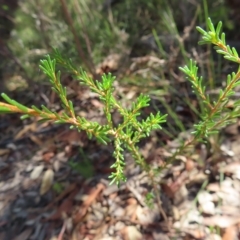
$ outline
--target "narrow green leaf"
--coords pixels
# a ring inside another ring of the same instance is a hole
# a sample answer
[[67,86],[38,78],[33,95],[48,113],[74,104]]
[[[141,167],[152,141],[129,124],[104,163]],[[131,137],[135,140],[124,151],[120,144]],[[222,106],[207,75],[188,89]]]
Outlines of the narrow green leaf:
[[70,109],[71,112],[74,113],[74,110],[73,103],[70,99],[68,102]]
[[23,115],[19,118],[22,120],[24,120],[31,117],[30,115],[26,114],[24,115]]
[[42,113],[42,111],[38,108],[35,106],[33,105],[30,107],[38,113]]
[[238,62],[238,60],[233,56],[227,55],[223,57],[226,59],[234,62]]
[[9,98],[7,94],[3,93],[1,95],[4,100],[10,104],[14,105],[12,103],[12,99],[10,97]]
[[49,118],[43,118],[39,120],[38,119],[38,123],[42,123],[53,120]]
[[226,33],[222,33],[221,35],[221,39],[223,44],[226,45],[225,34]]
[[208,33],[203,29],[201,27],[197,26],[196,29],[203,35],[204,35]]
[[41,105],[41,108],[47,113],[52,114],[52,111],[48,109],[48,108],[43,105]]
[[233,53],[230,46],[229,45],[225,46],[227,47],[227,52],[231,54],[233,54]]
[[222,27],[222,22],[220,21],[217,26],[216,30],[216,34],[219,39],[221,29]]
[[217,53],[225,55],[226,53],[227,52],[221,49],[219,49],[215,51],[217,52]]
[[213,24],[210,18],[207,19],[207,24],[210,30],[214,33],[215,33],[215,29]]
[[238,58],[238,53],[234,47],[233,46],[232,51],[234,55],[234,56]]

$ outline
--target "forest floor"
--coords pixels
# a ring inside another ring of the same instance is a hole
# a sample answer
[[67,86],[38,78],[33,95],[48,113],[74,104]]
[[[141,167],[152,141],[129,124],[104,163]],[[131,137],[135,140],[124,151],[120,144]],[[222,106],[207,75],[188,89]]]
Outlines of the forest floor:
[[[20,120],[17,114],[1,116],[0,129],[0,240],[7,240],[101,240],[141,240],[193,240],[235,240],[240,239],[240,141],[239,122],[228,127],[215,137],[209,138],[209,145],[199,144],[190,149],[188,153],[176,157],[176,161],[161,172],[156,179],[166,219],[160,213],[156,202],[148,202],[148,197],[152,192],[150,181],[147,176],[133,160],[127,152],[125,154],[127,182],[118,187],[110,184],[108,177],[112,171],[110,167],[114,162],[112,145],[107,146],[101,145],[94,140],[89,140],[84,132],[71,131],[68,126],[49,123],[37,123],[38,119]],[[177,149],[181,140],[187,140],[191,133],[193,118],[192,110],[180,100],[181,96],[168,93],[164,97],[165,101],[172,106],[182,124],[186,127],[184,131],[176,130],[180,126],[171,117],[168,125],[164,126],[172,135],[160,131],[156,132],[140,143],[140,150],[146,161],[154,167],[159,166]],[[152,101],[150,106],[144,110],[145,116],[157,110],[165,111],[162,103],[156,95],[167,84],[175,86],[179,95],[183,82],[155,81],[151,87],[149,82],[137,83],[136,76],[152,73],[149,69],[164,64],[159,58],[151,56],[130,59],[124,70],[124,74],[128,76],[128,83],[123,82],[119,76],[115,82],[116,95],[122,97],[122,103],[127,106],[142,92],[150,93]],[[104,122],[102,104],[96,96],[67,76],[63,81],[68,88],[69,94],[74,102],[76,112],[92,121]],[[38,106],[42,103],[58,111],[60,104],[55,95],[51,93],[47,86],[35,86],[29,94],[16,93],[16,100],[33,103]],[[100,70],[116,68],[116,59],[120,59],[116,55],[103,63]],[[188,99],[194,106],[197,100],[189,95]],[[113,118],[116,123],[122,119],[115,113]],[[154,91],[148,91],[150,86]]]

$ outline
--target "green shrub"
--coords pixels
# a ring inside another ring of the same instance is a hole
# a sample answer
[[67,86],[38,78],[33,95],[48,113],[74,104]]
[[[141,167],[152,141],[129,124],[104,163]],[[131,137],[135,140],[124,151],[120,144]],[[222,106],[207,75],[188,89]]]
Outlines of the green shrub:
[[[133,102],[130,109],[124,108],[118,100],[112,95],[114,90],[113,85],[114,78],[111,74],[103,75],[101,81],[95,81],[85,72],[81,69],[76,68],[72,62],[63,58],[58,50],[55,50],[53,57],[47,56],[45,60],[41,60],[40,68],[49,79],[53,89],[57,94],[62,102],[63,110],[61,113],[53,112],[44,106],[40,108],[33,106],[29,108],[11,99],[4,92],[2,96],[7,103],[0,102],[0,113],[21,113],[23,119],[33,116],[37,116],[41,117],[42,121],[52,121],[56,123],[67,123],[71,125],[71,128],[75,128],[79,131],[84,131],[88,134],[89,138],[95,137],[98,141],[107,145],[110,141],[114,141],[114,151],[115,163],[111,166],[114,170],[110,177],[113,183],[120,184],[121,181],[126,181],[124,174],[124,168],[125,164],[124,157],[124,152],[126,148],[132,155],[137,164],[141,166],[143,170],[147,172],[153,183],[154,171],[147,163],[139,151],[137,144],[143,138],[149,135],[152,130],[161,129],[161,124],[165,122],[167,117],[159,112],[155,115],[151,113],[145,120],[139,120],[141,109],[149,105],[150,100],[149,96],[141,95]],[[218,131],[223,127],[232,122],[240,115],[239,106],[240,100],[236,101],[231,110],[228,108],[227,104],[230,98],[234,93],[234,88],[240,85],[239,81],[240,75],[240,68],[237,73],[234,73],[228,76],[225,88],[220,91],[216,100],[212,101],[206,93],[202,77],[198,77],[197,73],[198,69],[195,62],[190,60],[189,65],[179,69],[186,74],[188,79],[192,85],[193,90],[204,105],[204,110],[201,114],[201,121],[194,125],[194,130],[192,134],[192,138],[185,142],[166,162],[162,169],[175,159],[176,155],[182,152],[186,147],[199,141],[202,141]],[[62,67],[72,74],[80,83],[89,87],[91,91],[97,94],[104,105],[104,111],[107,122],[104,126],[96,122],[92,122],[83,117],[76,116],[73,103],[68,99],[65,86],[64,88],[60,81],[60,71],[56,71],[56,64]],[[210,19],[208,19],[208,25],[209,31],[205,31],[199,27],[196,28],[203,36],[199,44],[214,44],[217,52],[223,55],[225,59],[235,62],[239,64],[240,60],[235,49],[226,45],[224,32],[220,34],[222,24],[220,21],[215,29]],[[123,119],[121,123],[115,126],[112,119],[112,111],[118,111],[121,115]]]
[[[0,102],[0,113],[21,113],[23,119],[33,116],[41,117],[41,121],[52,121],[59,124],[70,124],[72,128],[86,132],[89,138],[95,137],[100,142],[108,145],[110,141],[114,143],[114,151],[115,163],[110,167],[114,170],[109,177],[112,183],[116,183],[118,185],[123,181],[127,180],[124,174],[124,169],[125,165],[124,154],[125,150],[129,151],[137,164],[141,166],[142,170],[146,172],[148,176],[153,189],[146,196],[146,203],[151,207],[153,198],[156,198],[158,209],[167,223],[167,217],[161,205],[160,195],[157,181],[155,181],[155,174],[160,172],[170,164],[175,161],[177,155],[186,151],[188,147],[205,140],[211,135],[216,133],[222,128],[236,120],[240,115],[240,100],[236,101],[230,109],[228,103],[232,95],[234,95],[234,89],[239,85],[240,67],[236,73],[228,75],[225,88],[220,90],[216,99],[212,100],[206,92],[206,88],[202,77],[198,77],[198,67],[191,59],[188,65],[180,69],[187,77],[192,86],[193,90],[203,105],[200,115],[201,119],[194,127],[191,138],[186,141],[165,161],[164,165],[155,169],[149,165],[139,151],[138,144],[141,139],[147,137],[152,130],[162,129],[161,124],[167,121],[167,115],[162,115],[159,111],[155,115],[151,113],[145,120],[140,120],[141,109],[149,105],[150,97],[141,94],[132,104],[129,109],[122,106],[120,101],[114,97],[114,90],[113,83],[115,78],[110,74],[102,76],[101,81],[95,81],[85,72],[80,68],[76,68],[72,62],[63,58],[58,50],[55,50],[53,57],[46,56],[46,59],[40,61],[40,67],[43,72],[49,79],[53,90],[59,97],[61,101],[63,109],[60,113],[54,112],[44,106],[40,108],[33,106],[29,108],[11,99],[4,93],[1,94],[4,99],[7,103]],[[92,122],[83,117],[76,115],[74,108],[73,102],[68,99],[66,88],[62,86],[60,80],[61,72],[56,70],[56,64],[70,73],[77,80],[82,84],[90,88],[91,91],[98,95],[104,106],[104,112],[106,119],[106,124],[102,125],[97,122]],[[217,52],[223,55],[225,59],[235,62],[239,65],[240,59],[236,50],[226,45],[224,32],[220,34],[222,24],[220,21],[216,29],[209,18],[207,22],[209,30],[206,31],[199,27],[196,28],[203,36],[199,44],[213,44]],[[122,117],[122,122],[115,126],[112,113],[118,111]]]

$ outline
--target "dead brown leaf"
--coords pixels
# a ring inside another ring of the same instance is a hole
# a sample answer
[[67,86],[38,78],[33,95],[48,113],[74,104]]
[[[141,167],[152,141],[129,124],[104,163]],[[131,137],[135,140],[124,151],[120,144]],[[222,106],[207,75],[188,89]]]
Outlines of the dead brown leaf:
[[52,185],[54,177],[54,173],[52,169],[49,169],[44,173],[40,189],[40,195],[43,195],[49,191]]
[[176,191],[176,190],[172,188],[172,186],[165,183],[162,183],[161,186],[162,190],[166,195],[167,196],[172,199],[173,197],[174,199],[174,195]]
[[105,106],[102,104],[103,103],[95,99],[91,99],[91,104],[97,108],[102,108]]
[[0,156],[2,156],[6,154],[10,153],[10,149],[0,149]]
[[222,240],[237,240],[238,238],[238,232],[236,226],[231,226],[227,228],[226,228],[222,237]]
[[64,223],[62,227],[61,232],[60,232],[58,237],[57,240],[62,240],[63,238],[64,233],[66,229],[66,223],[64,220]]
[[232,226],[240,222],[240,217],[230,216],[215,216],[217,215],[210,217],[205,217],[203,221],[204,224],[208,226],[217,226],[221,228],[227,228]]
[[59,141],[63,141],[66,142],[70,144],[80,144],[78,145],[83,146],[88,142],[87,139],[88,139],[86,133],[84,132],[80,132],[80,133],[76,131],[70,130],[66,131],[64,131],[58,138]]
[[27,229],[24,231],[16,237],[12,240],[28,240],[30,236],[32,233],[32,229]]
[[34,135],[30,135],[29,137],[33,142],[39,146],[42,146],[43,144],[43,143],[40,139],[40,138]]
[[77,193],[78,193],[78,189],[76,188],[75,187],[74,191],[72,191],[70,195],[64,200],[58,208],[56,212],[48,218],[45,220],[57,220],[63,218],[63,214],[70,214],[72,210],[73,206],[73,200]]
[[74,222],[77,223],[81,221],[83,219],[87,212],[89,207],[92,203],[97,197],[100,193],[102,191],[105,189],[105,185],[104,185],[101,183],[100,183],[95,187],[97,188],[93,189],[91,193],[90,192],[87,198],[83,203],[81,207],[77,213],[74,217]]
[[34,180],[40,177],[41,174],[44,168],[44,166],[42,165],[38,165],[40,166],[36,166],[31,173],[30,176],[31,179]]
[[24,134],[30,131],[32,132],[36,131],[36,123],[34,122],[28,125],[26,125],[15,135],[14,139],[16,140],[21,138],[25,135]]
[[200,240],[205,238],[206,236],[206,235],[203,230],[199,229],[189,229],[184,232],[188,233],[191,237],[189,238],[192,240],[192,236],[195,240],[196,239]]
[[45,220],[52,221],[62,219],[64,213],[68,213],[67,214],[71,212],[73,205],[72,199],[66,198],[68,199],[64,200],[55,213]]
[[191,159],[188,158],[186,161],[185,165],[185,169],[188,171],[191,171],[195,166],[195,162]]
[[128,226],[126,227],[121,231],[125,237],[124,239],[129,240],[139,240],[143,239],[143,237],[141,233],[136,227],[137,226]]
[[54,204],[55,204],[62,199],[67,195],[71,193],[72,192],[77,189],[77,187],[76,183],[74,183],[70,185],[66,188],[65,189],[60,195],[56,197],[57,198],[53,200],[55,201],[53,201],[45,208],[46,210],[52,208]]
[[43,154],[43,159],[45,162],[49,162],[51,159],[52,158],[54,157],[55,153],[51,151],[52,152],[47,152]]

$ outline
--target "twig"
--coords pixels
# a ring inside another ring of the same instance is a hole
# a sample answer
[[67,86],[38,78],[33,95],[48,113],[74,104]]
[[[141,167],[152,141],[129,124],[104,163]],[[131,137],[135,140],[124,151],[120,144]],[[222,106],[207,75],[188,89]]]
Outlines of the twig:
[[57,240],[62,240],[63,239],[63,235],[66,229],[66,222],[64,221],[61,231],[58,236]]
[[78,53],[80,57],[84,62],[86,66],[91,73],[94,77],[95,79],[98,77],[95,71],[95,67],[92,61],[90,60],[86,57],[80,42],[78,37],[77,33],[73,24],[73,21],[67,7],[66,1],[64,0],[60,0],[62,5],[62,7],[66,20],[69,25],[71,31],[74,37],[74,39]]
[[166,224],[169,231],[171,230],[169,225],[168,218],[163,208],[162,207],[162,203],[161,203],[159,191],[154,180],[154,177],[152,171],[150,172],[149,170],[148,175],[150,180],[151,180],[153,188],[153,190],[155,194],[157,202],[158,209],[164,220]]
[[80,20],[81,26],[83,30],[83,36],[85,40],[86,45],[89,56],[91,56],[92,51],[91,46],[91,45],[86,29],[86,27],[83,21],[81,14],[80,6],[79,5],[79,1],[74,0],[76,1],[74,1],[75,3],[76,8],[79,13],[78,16]]

